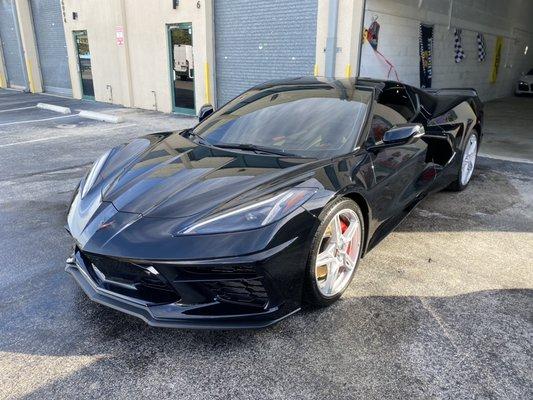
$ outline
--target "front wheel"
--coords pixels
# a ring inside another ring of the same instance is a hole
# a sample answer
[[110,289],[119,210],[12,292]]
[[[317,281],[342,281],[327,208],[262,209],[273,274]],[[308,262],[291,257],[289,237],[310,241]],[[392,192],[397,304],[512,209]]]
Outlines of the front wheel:
[[319,217],[321,222],[314,236],[307,268],[307,278],[305,296],[305,300],[313,306],[327,306],[339,299],[350,283],[361,256],[364,233],[364,225],[361,211],[356,203],[348,199],[342,199],[332,203],[324,209]]
[[471,132],[468,138],[464,149],[462,153],[461,160],[461,164],[459,169],[457,178],[448,188],[455,191],[461,191],[465,189],[468,185],[472,176],[477,158],[478,146],[478,137],[476,132]]

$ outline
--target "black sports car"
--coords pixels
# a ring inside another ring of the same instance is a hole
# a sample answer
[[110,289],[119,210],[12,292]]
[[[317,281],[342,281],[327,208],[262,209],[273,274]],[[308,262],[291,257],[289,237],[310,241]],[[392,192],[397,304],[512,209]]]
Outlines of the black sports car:
[[351,281],[360,259],[392,230],[426,194],[445,188],[464,190],[472,175],[482,134],[482,106],[474,90],[453,89],[429,92],[395,82],[364,79],[327,80],[314,77],[270,82],[252,88],[213,113],[211,107],[202,107],[199,125],[189,130],[151,134],[105,152],[81,181],[70,206],[67,229],[75,240],[74,252],[65,267],[92,300],[141,318],[153,326],[196,328],[263,328],[299,310],[304,302],[322,307],[338,300]]

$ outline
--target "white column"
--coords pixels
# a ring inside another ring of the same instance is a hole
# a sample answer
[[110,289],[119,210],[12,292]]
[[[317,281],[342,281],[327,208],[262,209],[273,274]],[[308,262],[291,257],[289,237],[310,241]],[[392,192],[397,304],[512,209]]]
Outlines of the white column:
[[[339,0],[336,39],[335,60],[335,76],[339,78],[356,76],[358,69],[360,57],[360,52],[363,28],[363,23],[365,0]],[[326,52],[328,32],[328,24],[329,4],[330,0],[318,0],[317,31],[316,56],[315,75],[320,76],[324,76],[325,72]]]
[[31,93],[39,93],[43,91],[43,87],[36,41],[33,24],[33,19],[29,2],[29,0],[15,0],[15,4],[17,12],[17,18],[24,55],[25,66],[28,79],[28,86]]

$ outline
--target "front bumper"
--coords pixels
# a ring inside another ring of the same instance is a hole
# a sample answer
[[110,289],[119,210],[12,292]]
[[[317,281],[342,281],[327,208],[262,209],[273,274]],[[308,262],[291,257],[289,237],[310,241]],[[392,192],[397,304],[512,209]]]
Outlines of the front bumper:
[[295,239],[276,247],[253,255],[214,260],[155,263],[144,261],[113,261],[140,268],[140,273],[152,271],[162,287],[156,287],[152,281],[144,282],[132,275],[119,282],[113,276],[109,280],[96,266],[99,256],[87,254],[77,248],[72,256],[67,260],[66,271],[70,273],[91,300],[141,319],[152,326],[174,328],[205,329],[250,329],[267,327],[300,310],[301,286],[301,274],[305,267],[304,246]]

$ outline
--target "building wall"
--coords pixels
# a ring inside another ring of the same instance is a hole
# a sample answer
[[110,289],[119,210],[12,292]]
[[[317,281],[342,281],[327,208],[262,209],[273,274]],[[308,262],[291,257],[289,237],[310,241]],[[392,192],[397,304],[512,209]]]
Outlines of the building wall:
[[[433,87],[473,87],[477,89],[482,99],[486,100],[511,95],[515,82],[522,72],[533,67],[533,31],[530,27],[529,21],[533,11],[533,1],[527,0],[454,0],[451,27],[448,31],[448,15],[450,2],[446,0],[423,0],[420,8],[418,0],[367,0],[364,26],[368,27],[375,16],[380,26],[378,49],[395,67],[402,82],[419,86],[419,60],[418,39],[420,22],[434,24]],[[366,41],[362,49],[362,54],[360,75],[379,78],[387,78],[389,67],[372,49]],[[497,82],[493,84],[489,82],[496,39],[499,35],[504,37],[501,62]],[[466,57],[462,63],[454,63],[454,27],[462,28],[462,42]],[[484,62],[478,63],[476,35],[477,31],[483,32],[487,51],[487,56]],[[524,56],[524,47],[529,44],[528,54]],[[389,76],[394,79],[393,73]]]
[[[65,13],[65,33],[74,98],[82,97],[73,32],[79,30],[87,30],[92,60],[93,80],[96,100],[129,106],[172,112],[172,98],[166,25],[187,22],[192,22],[195,68],[195,103],[197,109],[207,102],[213,104],[216,78],[214,25],[213,16],[213,0],[181,1],[176,11],[171,8],[172,1],[148,0],[61,0]],[[362,18],[363,0],[340,0],[337,48],[337,76],[354,76],[357,70],[356,63],[360,31],[359,24]],[[316,36],[317,56],[315,72],[319,76],[324,74],[324,49],[327,33],[327,5],[330,0],[318,0],[317,32]],[[117,46],[115,37],[117,25],[124,28],[125,45]],[[73,11],[77,13],[77,19],[72,18]]]
[[[167,24],[192,22],[195,69],[195,103],[197,108],[208,101],[213,92],[212,61],[213,56],[212,35],[212,0],[202,0],[198,9],[197,2],[181,1],[177,9],[172,9],[172,1],[146,0],[85,0],[81,2],[76,0],[63,0],[66,14],[65,30],[74,98],[81,98],[81,84],[78,71],[73,31],[80,30],[87,30],[92,63],[95,100],[128,106],[172,112],[172,96],[170,78],[171,71],[167,38]],[[123,27],[125,40],[125,44],[120,46],[116,42],[116,27]],[[72,16],[73,11],[78,13],[78,19],[74,20]]]
[[[195,65],[195,103],[197,108],[206,103],[213,103],[215,79],[213,0],[181,1],[177,9],[173,10],[171,1],[149,0],[60,0],[65,17],[64,25],[73,97],[81,98],[81,87],[73,34],[74,30],[87,30],[91,49],[93,76],[96,100],[118,104],[168,112],[172,112],[172,94],[169,75],[171,71],[168,48],[166,24],[192,22]],[[533,67],[533,31],[528,21],[533,13],[533,0],[454,0],[452,26],[463,28],[463,46],[467,57],[460,65],[454,62],[453,29],[448,29],[448,13],[451,0],[366,0],[364,24],[367,28],[375,15],[381,25],[379,49],[395,66],[402,81],[415,85],[419,84],[418,28],[420,22],[434,24],[433,87],[470,86],[477,88],[483,100],[510,95],[520,73]],[[340,77],[356,75],[363,0],[339,0],[339,16],[337,32],[335,75]],[[22,18],[28,12],[18,15],[26,53],[24,69],[32,72],[32,91],[41,91],[39,65],[30,18]],[[318,0],[317,20],[315,74],[322,76],[325,72],[325,52],[328,34],[328,0]],[[360,75],[387,79],[388,67],[366,42],[362,48]],[[488,83],[497,35],[505,37],[498,81],[494,84]],[[487,47],[487,59],[481,65],[477,60],[476,30],[484,33]],[[116,42],[116,30],[119,26],[124,28],[125,44],[119,47]],[[5,85],[5,63],[0,54],[0,85]],[[29,0],[15,0],[24,12]],[[72,12],[77,12],[78,19],[74,20]],[[524,56],[525,45],[531,48]]]

